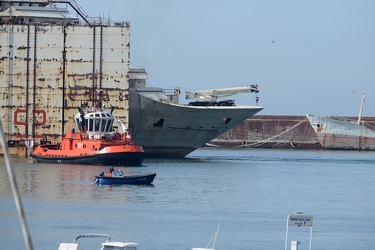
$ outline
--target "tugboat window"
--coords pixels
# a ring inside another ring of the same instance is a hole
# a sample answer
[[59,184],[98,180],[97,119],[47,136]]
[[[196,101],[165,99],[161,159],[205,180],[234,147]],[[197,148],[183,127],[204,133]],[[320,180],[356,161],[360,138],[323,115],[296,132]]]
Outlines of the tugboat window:
[[85,120],[89,122],[85,123],[87,124],[87,131],[92,131],[93,129],[93,119],[87,119]]
[[111,120],[107,123],[107,127],[106,130],[109,131],[112,129],[113,121],[113,119],[109,119]]
[[95,131],[99,131],[100,125],[100,120],[99,119],[95,119]]
[[105,119],[101,119],[100,131],[103,132],[105,131],[105,129],[106,125],[105,127],[107,120]]
[[105,131],[109,132],[110,130],[111,119],[109,118],[108,117],[107,122],[105,127]]

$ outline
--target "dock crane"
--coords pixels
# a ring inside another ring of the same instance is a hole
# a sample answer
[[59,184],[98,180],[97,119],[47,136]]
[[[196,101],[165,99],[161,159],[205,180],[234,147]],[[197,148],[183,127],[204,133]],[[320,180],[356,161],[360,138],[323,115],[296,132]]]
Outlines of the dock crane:
[[[192,92],[187,91],[186,94],[186,99],[193,99],[197,98],[208,102],[215,102],[218,100],[217,99],[226,97],[234,95],[240,93],[252,92],[259,93],[259,90],[258,85],[247,85],[245,86],[229,88],[215,89],[204,90],[200,90]],[[256,102],[258,103],[259,98],[256,95]]]

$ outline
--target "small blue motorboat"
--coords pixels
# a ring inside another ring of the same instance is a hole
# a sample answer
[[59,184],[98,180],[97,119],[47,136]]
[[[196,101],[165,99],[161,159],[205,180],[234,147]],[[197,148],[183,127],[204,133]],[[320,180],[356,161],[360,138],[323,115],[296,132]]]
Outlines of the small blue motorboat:
[[96,178],[94,182],[95,184],[104,185],[112,185],[123,184],[144,185],[149,185],[153,182],[156,175],[156,173],[151,173],[135,175],[124,175],[124,173],[120,170],[115,170],[111,167],[110,171],[108,176],[105,176],[103,171],[99,176],[95,176],[95,179]]

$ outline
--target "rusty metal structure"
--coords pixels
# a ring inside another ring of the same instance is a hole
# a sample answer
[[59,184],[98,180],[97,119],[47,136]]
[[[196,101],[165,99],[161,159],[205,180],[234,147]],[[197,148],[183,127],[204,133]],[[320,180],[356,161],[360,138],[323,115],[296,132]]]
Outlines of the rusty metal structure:
[[44,1],[40,0],[14,1],[0,1],[0,88],[2,97],[0,99],[0,118],[4,128],[11,154],[28,157],[34,145],[42,143],[54,143],[61,140],[63,134],[74,126],[73,116],[78,112],[77,107],[87,101],[92,108],[99,100],[105,105],[112,105],[117,107],[113,113],[127,125],[128,121],[128,102],[130,51],[130,26],[128,22],[114,22],[107,20],[92,20],[75,1]]
[[346,150],[375,151],[375,117],[363,117],[359,119],[351,117],[332,117],[318,116],[309,114],[307,117],[312,127],[316,133],[320,143],[324,149]]
[[329,149],[360,150],[375,151],[375,129],[374,118],[366,118],[362,117],[363,109],[366,97],[364,90],[362,98],[359,115],[356,119],[344,117],[327,117],[308,114],[307,117],[311,125],[316,133],[322,147]]

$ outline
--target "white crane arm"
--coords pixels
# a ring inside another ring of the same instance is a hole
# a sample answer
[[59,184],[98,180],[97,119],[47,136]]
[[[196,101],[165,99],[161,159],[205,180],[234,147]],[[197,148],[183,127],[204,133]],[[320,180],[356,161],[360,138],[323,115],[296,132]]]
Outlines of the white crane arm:
[[222,98],[240,93],[250,92],[254,92],[258,93],[259,92],[258,87],[258,85],[247,85],[247,86],[228,88],[216,89],[204,90],[200,90],[192,92],[187,91],[186,94],[186,99],[191,99],[198,98],[207,101],[215,101],[219,98]]

